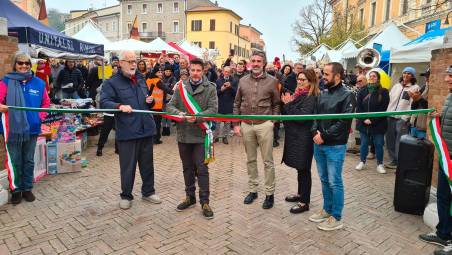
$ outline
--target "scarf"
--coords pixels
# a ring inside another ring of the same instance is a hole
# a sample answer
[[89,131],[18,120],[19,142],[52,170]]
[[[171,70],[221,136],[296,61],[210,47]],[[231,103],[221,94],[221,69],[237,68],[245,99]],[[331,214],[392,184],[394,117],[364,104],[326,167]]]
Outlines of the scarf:
[[[22,82],[25,81],[27,82],[33,78],[31,71],[26,73],[11,72],[4,76],[8,79],[7,93],[6,98],[6,105],[13,106],[26,107],[26,103],[25,101]],[[10,128],[8,138],[8,143],[13,143],[18,144],[29,140],[29,135],[30,129],[27,117],[27,111],[13,110],[12,109],[8,111],[8,120]]]
[[295,99],[302,95],[307,95],[309,92],[309,88],[307,88],[297,87],[294,94],[294,99]]
[[376,84],[368,84],[367,86],[369,93],[370,94],[371,94],[378,90],[380,86],[380,84],[378,83],[374,83]]

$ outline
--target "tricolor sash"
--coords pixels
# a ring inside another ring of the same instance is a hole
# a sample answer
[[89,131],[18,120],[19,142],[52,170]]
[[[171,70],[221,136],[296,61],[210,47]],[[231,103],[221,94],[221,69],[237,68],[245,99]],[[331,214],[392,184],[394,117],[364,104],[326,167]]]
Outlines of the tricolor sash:
[[[201,129],[205,131],[206,133],[204,144],[205,150],[205,162],[206,164],[214,161],[214,149],[213,140],[212,121],[203,121],[198,123]],[[200,114],[202,110],[198,103],[194,99],[188,92],[181,81],[176,85],[179,87],[179,91],[183,102],[189,114],[193,115]]]
[[19,183],[17,171],[11,159],[10,152],[8,146],[9,129],[10,129],[9,125],[9,121],[8,112],[6,112],[1,114],[2,123],[5,143],[6,154],[5,163],[5,167],[7,172],[9,183],[9,184],[11,191],[13,191],[18,187]]
[[[439,160],[440,166],[444,173],[451,188],[452,193],[452,164],[447,146],[445,142],[442,138],[439,116],[431,119],[429,126],[433,141],[437,151]],[[451,217],[452,215],[452,205],[451,203],[450,212]]]

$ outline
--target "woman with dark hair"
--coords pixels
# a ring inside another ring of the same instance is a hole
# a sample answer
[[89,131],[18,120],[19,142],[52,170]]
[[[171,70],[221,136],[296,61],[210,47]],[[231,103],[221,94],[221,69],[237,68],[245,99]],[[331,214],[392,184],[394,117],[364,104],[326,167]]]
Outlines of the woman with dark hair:
[[[356,166],[356,170],[363,170],[365,166],[368,154],[369,142],[373,143],[375,147],[375,152],[377,160],[377,172],[382,174],[386,173],[383,163],[384,147],[384,134],[386,133],[388,125],[387,118],[382,117],[380,118],[357,119],[356,129],[360,131],[360,137],[361,141],[360,146],[360,163]],[[357,95],[357,113],[374,112],[385,112],[389,103],[389,94],[388,90],[382,87],[380,83],[380,74],[375,71],[370,71],[368,75],[369,82],[367,86],[360,89]]]
[[142,73],[143,79],[146,79],[147,78],[149,73],[147,68],[146,61],[143,59],[142,59],[138,61],[137,66],[137,70],[141,75]]
[[[291,167],[297,169],[298,181],[298,187],[297,194],[288,196],[284,199],[288,202],[299,202],[291,208],[290,212],[295,214],[304,212],[309,210],[310,197],[312,181],[311,180],[311,166],[313,155],[313,142],[311,130],[313,121],[284,121],[285,133],[285,141],[282,162]],[[284,104],[282,111],[282,115],[301,115],[314,114],[316,107],[317,98],[320,93],[318,86],[317,76],[313,69],[307,69],[297,75],[297,87],[293,95],[287,92],[282,95],[281,99]]]
[[284,93],[286,91],[293,93],[294,93],[297,86],[297,82],[295,73],[293,71],[292,66],[291,66],[287,64],[283,66],[281,70],[281,84],[283,85],[283,89]]
[[34,201],[36,196],[32,193],[34,174],[34,157],[37,138],[41,131],[41,122],[48,114],[44,112],[35,112],[15,110],[10,110],[8,106],[24,107],[49,108],[50,104],[50,100],[46,88],[45,82],[35,76],[31,70],[31,59],[29,55],[23,52],[19,52],[15,54],[13,61],[13,72],[6,74],[0,82],[0,112],[5,113],[2,119],[3,123],[1,130],[4,136],[9,157],[7,164],[8,166],[8,175],[12,192],[11,204],[19,204],[23,199],[28,202]]

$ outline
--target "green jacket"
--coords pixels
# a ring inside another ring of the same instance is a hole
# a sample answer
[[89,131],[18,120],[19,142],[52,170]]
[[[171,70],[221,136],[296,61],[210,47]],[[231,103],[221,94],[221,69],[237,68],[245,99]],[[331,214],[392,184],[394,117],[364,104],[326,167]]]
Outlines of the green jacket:
[[442,110],[443,110],[441,118],[441,130],[442,136],[449,150],[449,153],[452,153],[452,94],[449,94],[446,98]]
[[[187,80],[183,84],[188,92],[194,99],[202,109],[201,114],[216,114],[218,111],[218,101],[216,85],[210,82],[204,77],[203,79],[203,83],[198,86],[194,92],[191,86]],[[192,124],[185,121],[183,122],[177,122],[177,141],[181,143],[204,143],[205,133],[198,124],[198,121]],[[179,88],[177,87],[173,95],[171,100],[167,105],[167,110],[169,113],[178,114],[182,112],[188,113],[180,94]]]

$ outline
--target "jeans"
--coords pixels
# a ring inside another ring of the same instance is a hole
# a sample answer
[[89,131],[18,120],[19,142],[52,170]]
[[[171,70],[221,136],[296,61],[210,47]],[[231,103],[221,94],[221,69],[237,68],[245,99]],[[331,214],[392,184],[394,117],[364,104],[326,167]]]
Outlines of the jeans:
[[14,164],[17,183],[15,183],[17,187],[14,191],[14,193],[18,192],[31,191],[33,187],[34,171],[34,157],[37,139],[37,135],[31,135],[28,141],[16,144],[10,143],[7,144],[11,159],[13,166]]
[[388,128],[386,133],[386,137],[387,149],[390,157],[393,162],[397,162],[398,160],[398,156],[400,140],[401,136],[407,134],[408,132],[408,127],[409,123],[407,121],[400,119],[389,117],[388,120]]
[[375,147],[375,152],[377,160],[377,165],[383,164],[384,148],[383,149],[384,143],[384,135],[382,134],[375,134],[371,135],[364,132],[360,132],[361,141],[360,150],[360,158],[362,162],[366,162],[367,157],[369,148],[369,142],[373,143]]
[[337,220],[341,220],[342,212],[344,205],[344,190],[342,173],[346,150],[346,145],[320,145],[314,144],[314,155],[317,165],[318,173],[321,181],[322,187],[323,201],[324,199],[323,209]]
[[437,236],[445,240],[452,240],[452,217],[450,214],[450,208],[452,201],[452,196],[450,186],[447,180],[447,178],[443,171],[440,165],[438,172],[437,197],[437,209],[439,221],[436,227],[437,231],[436,232]]
[[209,186],[209,176],[208,167],[206,163],[204,163],[204,144],[198,144],[178,143],[180,157],[182,161],[183,171],[185,186],[186,195],[188,196],[195,197],[196,186],[195,185],[195,170],[198,174],[199,198],[201,205],[205,203],[209,203],[209,197],[210,193]]
[[229,135],[231,130],[231,122],[216,122],[216,128],[214,132],[214,138],[228,138]]
[[77,91],[70,93],[69,93],[62,91],[62,99],[78,99],[80,98]]

